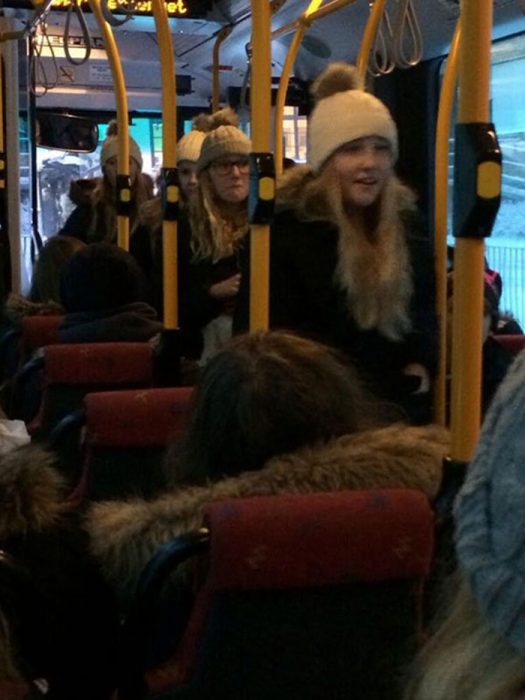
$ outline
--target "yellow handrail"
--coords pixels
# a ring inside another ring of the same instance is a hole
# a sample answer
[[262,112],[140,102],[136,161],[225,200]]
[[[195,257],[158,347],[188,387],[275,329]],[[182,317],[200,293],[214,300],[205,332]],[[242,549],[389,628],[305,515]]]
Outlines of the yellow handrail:
[[5,190],[6,183],[5,180],[5,152],[4,129],[4,110],[3,87],[3,57],[1,43],[0,45],[0,152],[1,156],[0,167],[0,190]]
[[[129,178],[129,138],[127,93],[118,48],[111,28],[104,18],[100,4],[100,0],[89,0],[89,4],[101,30],[112,74],[116,96],[116,106],[118,131],[117,178],[121,176]],[[118,245],[125,250],[129,250],[129,215],[123,215],[117,214]],[[120,191],[125,203],[130,197],[129,189]]]
[[374,42],[387,0],[374,0],[361,43],[356,65],[358,73],[363,81],[365,81],[370,53]]
[[220,81],[219,77],[220,67],[220,48],[225,39],[230,35],[234,26],[228,25],[219,30],[217,34],[213,49],[213,64],[212,87],[212,112],[216,112],[220,106]]
[[306,12],[298,20],[298,26],[295,33],[287,53],[280,80],[276,100],[274,118],[275,167],[276,175],[281,175],[283,171],[283,119],[286,96],[291,74],[296,57],[308,25],[305,21],[309,16],[319,8],[323,0],[311,0]]
[[287,53],[278,89],[274,116],[275,170],[277,177],[283,173],[283,118],[286,96],[292,71],[305,31],[315,20],[326,16],[347,5],[351,4],[357,0],[334,0],[323,7],[321,5],[323,0],[311,0],[307,10],[297,19],[277,29],[270,36],[274,39],[295,30],[295,33]]
[[[270,6],[267,0],[251,0],[252,14],[252,70],[251,95],[257,95],[257,100],[251,100],[252,151],[256,153],[267,153],[270,148],[271,79],[270,11]],[[269,329],[269,225],[252,224],[250,245],[250,331]]]
[[438,111],[435,156],[435,259],[436,281],[436,304],[439,327],[439,364],[434,390],[434,421],[442,425],[446,425],[446,390],[447,356],[448,349],[447,340],[447,223],[448,197],[448,170],[451,117],[458,71],[459,48],[461,40],[461,18],[457,24],[450,48],[442,84]]
[[[453,315],[451,425],[452,434],[451,456],[454,461],[467,463],[471,461],[477,441],[480,427],[481,363],[483,300],[484,240],[472,238],[457,238],[455,243]],[[490,55],[493,8],[492,0],[463,0],[461,7],[462,37],[460,51],[458,123],[488,122],[489,112]]]
[[[175,63],[173,47],[166,7],[163,0],[153,0],[152,6],[155,20],[161,60],[162,88],[163,144],[163,169],[165,173],[170,169],[176,168],[176,92]],[[175,330],[178,326],[178,229],[176,220],[167,220],[164,210],[162,227],[163,233],[163,291],[164,325],[166,329]],[[178,205],[179,197],[178,184],[172,183],[165,186],[165,196],[168,205]]]

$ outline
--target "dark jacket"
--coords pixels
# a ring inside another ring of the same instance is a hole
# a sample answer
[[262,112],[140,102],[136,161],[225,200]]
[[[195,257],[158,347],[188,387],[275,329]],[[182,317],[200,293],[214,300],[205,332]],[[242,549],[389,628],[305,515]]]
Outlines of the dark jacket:
[[[363,330],[351,316],[345,293],[336,280],[339,234],[336,225],[326,220],[303,221],[295,211],[289,208],[290,200],[284,202],[285,209],[277,213],[271,228],[270,253],[270,327],[292,330],[329,344],[342,351],[359,367],[375,392],[388,399],[402,402],[412,388],[401,372],[408,363],[421,363],[433,374],[437,363],[437,326],[435,314],[435,286],[432,248],[424,236],[417,213],[405,203],[400,195],[399,214],[406,231],[406,238],[412,273],[413,291],[408,315],[412,323],[412,330],[399,341],[389,339],[375,329]],[[249,270],[249,245],[243,258],[242,281],[238,308],[233,329],[240,333],[248,328]],[[290,170],[290,176],[301,179],[301,171],[297,168]],[[305,177],[309,177],[309,169],[301,169]]]
[[104,202],[99,198],[98,193],[101,186],[101,178],[90,178],[92,179],[76,180],[71,182],[69,196],[75,207],[58,234],[74,237],[86,242],[92,242],[98,240],[103,240],[107,239],[105,208]]
[[[240,271],[239,253],[214,261],[207,259],[196,259],[191,249],[191,229],[186,212],[182,211],[178,224],[178,278],[179,324],[183,334],[185,353],[188,357],[199,357],[202,347],[201,331],[209,322],[225,311],[227,304],[212,297],[209,292],[211,286],[228,278]],[[161,232],[156,222],[144,222],[135,232],[130,241],[130,250],[148,278],[153,303],[158,312],[162,314],[163,306],[163,258]]]
[[28,682],[38,678],[47,679],[50,689],[46,698],[53,700],[109,700],[115,684],[116,650],[118,630],[118,618],[114,599],[88,554],[86,537],[75,516],[65,507],[64,490],[61,478],[54,468],[52,455],[31,446],[13,452],[2,458],[0,465],[0,491],[2,495],[2,507],[0,511],[0,547],[10,559],[14,569],[3,568],[0,580],[0,606],[8,624],[19,672]]
[[[72,181],[70,185],[69,197],[76,206],[58,234],[74,237],[88,243],[100,241],[115,242],[116,236],[115,202],[106,200],[104,194],[104,178],[87,179]],[[144,195],[146,199],[153,198],[153,182],[149,174],[139,173],[144,183]],[[138,225],[138,209],[140,202],[132,201],[132,207],[130,215],[130,236]]]
[[62,343],[134,342],[146,342],[162,330],[162,325],[158,320],[155,310],[147,304],[142,302],[135,302],[118,307],[94,311],[79,312],[66,314],[63,324],[59,327],[59,338]]

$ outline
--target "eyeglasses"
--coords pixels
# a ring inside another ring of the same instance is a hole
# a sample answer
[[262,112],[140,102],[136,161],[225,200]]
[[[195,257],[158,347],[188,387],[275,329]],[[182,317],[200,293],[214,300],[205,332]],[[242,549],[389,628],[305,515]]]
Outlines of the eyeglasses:
[[210,167],[215,172],[220,175],[227,175],[232,172],[234,167],[237,167],[240,173],[244,173],[248,172],[249,168],[249,162],[246,158],[241,160],[220,161],[212,163]]

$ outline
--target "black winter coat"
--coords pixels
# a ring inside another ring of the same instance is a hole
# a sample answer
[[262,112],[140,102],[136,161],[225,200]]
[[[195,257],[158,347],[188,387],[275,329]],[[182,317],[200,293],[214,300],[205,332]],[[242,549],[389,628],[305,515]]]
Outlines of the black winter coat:
[[[411,413],[411,409],[406,400],[414,389],[411,379],[404,376],[401,371],[410,363],[420,363],[433,375],[437,364],[437,323],[435,313],[435,281],[432,248],[423,233],[419,217],[412,211],[401,212],[401,218],[406,227],[408,251],[412,268],[413,292],[409,313],[413,331],[400,342],[391,341],[376,330],[362,330],[355,322],[348,311],[345,293],[334,279],[338,257],[338,231],[335,225],[326,221],[301,221],[293,211],[289,209],[277,214],[271,227],[270,242],[270,327],[292,330],[334,347],[349,357],[362,372],[376,395],[401,403]],[[242,281],[233,332],[244,332],[248,327],[249,291],[249,245],[246,245],[242,268]]]

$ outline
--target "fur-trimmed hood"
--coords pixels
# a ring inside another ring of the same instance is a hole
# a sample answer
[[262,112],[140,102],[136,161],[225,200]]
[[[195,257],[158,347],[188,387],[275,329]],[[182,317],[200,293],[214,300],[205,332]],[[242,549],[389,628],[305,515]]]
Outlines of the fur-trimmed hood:
[[34,302],[19,294],[11,293],[8,298],[4,311],[6,318],[15,323],[28,316],[56,315],[60,315],[64,313],[63,307],[59,304],[50,300],[45,302]]
[[[324,220],[336,224],[333,210],[328,197],[328,193],[322,179],[316,176],[310,165],[297,165],[285,171],[277,181],[276,206],[278,211],[293,209],[299,218],[307,220]],[[393,192],[399,212],[416,210],[416,195],[396,177],[393,177]]]
[[91,205],[100,199],[100,191],[102,186],[103,178],[97,177],[98,178],[78,179],[70,182],[69,197],[74,205]]
[[0,459],[0,542],[14,536],[24,536],[31,532],[40,531],[56,524],[67,508],[64,500],[65,486],[61,477],[54,467],[54,456],[37,446],[27,446],[11,452]]
[[404,339],[413,330],[410,309],[413,292],[413,273],[408,240],[410,235],[409,212],[415,213],[415,195],[392,174],[387,178],[377,202],[366,210],[356,209],[350,217],[344,204],[339,177],[333,168],[326,169],[316,176],[309,166],[298,166],[287,171],[279,184],[277,198],[278,208],[292,209],[297,221],[318,222],[325,228],[327,222],[337,229],[338,252],[334,281],[345,293],[348,313],[362,330],[376,330],[385,337],[396,342]]
[[101,565],[107,578],[122,592],[129,592],[142,569],[161,544],[177,536],[201,527],[204,509],[209,502],[222,499],[288,493],[326,492],[350,489],[389,488],[414,488],[433,498],[437,494],[441,477],[442,461],[448,449],[448,432],[438,426],[412,427],[397,425],[344,436],[323,445],[303,448],[295,453],[274,458],[261,471],[245,473],[208,486],[183,489],[166,494],[152,501],[138,500],[99,503],[93,506],[87,516],[87,528],[90,534],[92,552]]

